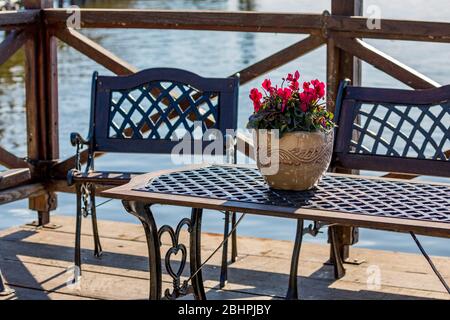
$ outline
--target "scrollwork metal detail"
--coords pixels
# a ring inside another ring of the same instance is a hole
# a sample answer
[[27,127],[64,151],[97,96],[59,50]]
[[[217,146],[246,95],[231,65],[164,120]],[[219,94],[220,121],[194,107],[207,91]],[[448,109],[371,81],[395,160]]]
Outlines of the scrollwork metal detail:
[[83,216],[85,218],[92,214],[94,204],[92,203],[92,199],[91,195],[92,191],[91,192],[93,185],[90,183],[84,183],[80,185],[81,199],[81,212]]
[[[191,288],[188,283],[188,281],[181,282],[181,276],[185,268],[187,257],[187,249],[185,245],[179,242],[181,230],[184,226],[188,226],[188,232],[192,233],[192,224],[190,218],[184,218],[177,224],[175,231],[170,225],[163,225],[158,232],[158,236],[160,247],[162,244],[162,236],[167,233],[170,237],[172,247],[166,252],[164,260],[166,269],[168,273],[171,277],[173,282],[173,289],[171,293],[170,289],[165,289],[164,297],[169,300],[174,300],[181,296],[191,293]],[[174,269],[171,258],[179,254],[181,252],[181,260],[177,269]]]

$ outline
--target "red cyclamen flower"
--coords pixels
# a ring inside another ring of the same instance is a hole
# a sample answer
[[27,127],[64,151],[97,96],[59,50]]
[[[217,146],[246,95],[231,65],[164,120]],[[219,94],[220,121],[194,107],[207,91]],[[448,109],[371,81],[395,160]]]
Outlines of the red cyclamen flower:
[[271,81],[269,79],[265,79],[262,84],[263,89],[269,92],[273,89],[272,88]]
[[323,98],[325,94],[325,84],[322,82],[316,79],[317,80],[312,80],[311,83],[314,87],[314,89],[318,98],[319,99]]
[[291,97],[292,95],[292,89],[290,88],[278,88],[277,91],[278,96],[282,99],[282,110],[281,110],[283,113],[287,102]]
[[249,97],[253,101],[254,109],[255,112],[258,112],[261,106],[261,102],[262,94],[257,88],[252,88],[254,89],[251,89]]
[[296,81],[300,78],[300,74],[299,71],[295,71],[294,75],[293,76],[290,72],[288,75],[286,79],[288,81]]

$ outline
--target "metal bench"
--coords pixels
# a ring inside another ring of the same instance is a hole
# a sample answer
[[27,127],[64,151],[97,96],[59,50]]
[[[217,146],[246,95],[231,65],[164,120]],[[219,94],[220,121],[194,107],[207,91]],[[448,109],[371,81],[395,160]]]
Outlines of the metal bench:
[[[204,78],[187,71],[168,68],[158,68],[145,70],[130,76],[123,77],[109,76],[100,76],[94,72],[92,87],[92,104],[89,134],[87,140],[77,133],[71,133],[71,144],[77,148],[76,168],[68,172],[68,184],[76,186],[77,202],[77,211],[75,253],[75,264],[81,269],[80,243],[81,239],[81,219],[91,214],[92,219],[95,249],[95,256],[99,257],[102,252],[97,225],[95,196],[97,187],[120,185],[127,183],[136,173],[122,172],[104,172],[95,170],[94,161],[96,154],[108,152],[123,153],[170,154],[178,142],[173,140],[174,135],[193,134],[196,129],[204,133],[209,129],[218,129],[223,140],[223,154],[229,162],[233,163],[236,158],[236,146],[234,137],[227,135],[226,129],[236,129],[239,77],[223,78]],[[230,221],[234,226],[235,212],[225,212],[225,234],[228,234]],[[225,285],[228,256],[225,248],[220,282]],[[81,148],[88,146],[88,160],[83,171],[81,165]],[[237,254],[236,236],[234,233],[231,261],[235,261]],[[202,151],[214,140],[200,141],[201,145],[200,151],[193,148],[191,153]]]
[[[421,175],[450,178],[450,85],[434,89],[418,90],[410,90],[375,88],[349,86],[350,80],[345,80],[340,85],[335,114],[338,124],[336,131],[335,144],[333,155],[332,168],[351,169],[390,172],[386,177],[408,179]],[[419,220],[428,221],[432,219],[438,219],[439,213],[428,212],[430,208],[412,207],[403,214],[405,218],[412,217]],[[413,232],[409,233],[449,293],[450,289],[438,272]],[[432,229],[421,233],[426,235],[444,237],[449,238],[450,234],[435,233]],[[342,265],[342,261],[334,261],[335,265]],[[389,216],[389,209],[386,207],[386,216]],[[337,278],[343,274],[336,271]],[[343,245],[332,243],[332,247]]]

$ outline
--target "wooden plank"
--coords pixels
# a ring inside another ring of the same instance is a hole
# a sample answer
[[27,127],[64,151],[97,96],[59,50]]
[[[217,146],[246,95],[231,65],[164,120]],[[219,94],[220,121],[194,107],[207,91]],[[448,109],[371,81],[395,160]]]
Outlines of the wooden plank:
[[324,43],[324,39],[318,36],[308,36],[308,37],[260,61],[238,72],[240,75],[240,85],[244,84],[271,70],[275,69],[289,62],[318,48]]
[[39,15],[39,10],[28,10],[24,11],[0,11],[0,30],[13,29],[17,28],[21,28],[34,23],[37,22]]
[[[297,33],[312,33],[319,34],[324,26],[331,31],[338,32],[343,36],[367,38],[392,39],[423,41],[450,42],[450,23],[442,22],[414,21],[389,19],[382,19],[380,29],[367,29],[368,18],[360,17],[347,17],[348,12],[341,16],[335,10],[333,15],[323,19],[321,14],[302,14],[262,12],[188,11],[133,10],[101,9],[81,9],[82,20],[80,25],[84,28],[131,28],[154,29],[177,29],[256,32]],[[46,9],[44,14],[47,23],[65,28],[67,19],[71,15],[64,9]],[[343,10],[347,9],[344,5]]]
[[[65,284],[67,280],[66,268],[72,264],[74,219],[60,216],[55,221],[62,223],[65,230],[55,230],[23,228],[13,228],[1,232],[0,247],[3,255],[0,263],[9,281],[25,287],[87,297],[115,299],[122,298],[127,294],[134,298],[146,299],[146,293],[148,289],[147,250],[141,226],[115,222],[100,221],[100,229],[104,240],[105,254],[101,260],[92,257],[92,237],[83,235],[84,271],[81,292],[70,291]],[[339,281],[334,280],[332,266],[322,264],[327,260],[328,249],[324,245],[305,243],[302,248],[299,269],[301,299],[399,299],[430,298],[449,299],[448,295],[432,272],[424,259],[419,255],[357,248],[353,251],[357,256],[365,258],[368,263],[359,266],[347,265],[347,275]],[[255,295],[279,297],[283,297],[286,291],[292,242],[256,238],[240,237],[241,254],[237,262],[229,267],[229,281],[225,289],[228,294],[226,298],[246,298],[237,294],[247,294],[247,298]],[[220,254],[207,264],[204,274],[205,284],[208,289],[207,297],[212,300],[215,295],[219,277]],[[221,240],[221,235],[204,234],[202,244],[203,257],[206,257]],[[381,284],[378,288],[367,288],[367,269],[370,265],[379,267]],[[450,258],[432,257],[445,278],[450,279],[450,270],[446,267]],[[134,288],[135,292],[118,292],[115,286],[107,283],[116,281],[128,288]],[[169,285],[170,278],[164,273],[163,278],[165,287]],[[182,231],[182,243],[187,239],[187,234]],[[89,226],[82,233],[91,235]],[[166,243],[161,250],[169,249]],[[126,232],[128,241],[122,236]]]
[[253,143],[253,138],[243,134],[237,131],[236,136],[237,151],[249,158],[255,160],[255,147]]
[[[11,228],[0,232],[0,237],[13,241],[28,241],[42,244],[53,242],[69,248],[63,259],[72,260],[70,247],[73,240],[75,228],[75,218],[68,216],[55,216],[53,222],[62,226],[57,229],[45,229],[43,233],[38,229],[26,226]],[[105,242],[107,251],[120,253],[145,256],[145,246],[146,240],[142,226],[137,224],[103,220],[99,220],[99,231],[102,239],[121,240],[117,242]],[[423,274],[429,267],[425,259],[420,254],[402,253],[360,248],[355,248],[353,256],[367,260],[367,264],[377,264],[380,268],[405,273],[418,273]],[[265,257],[276,259],[289,260],[293,245],[292,241],[263,238],[263,233],[257,237],[239,236],[239,259],[246,256]],[[302,249],[301,264],[316,265],[327,261],[328,247],[321,243],[312,243],[306,242]],[[202,232],[202,250],[212,252],[219,245],[223,238],[221,234]],[[434,262],[445,278],[450,277],[449,257],[433,257]],[[92,238],[92,227],[90,223],[83,223],[82,230],[84,248],[93,249]],[[87,256],[87,263],[92,265],[99,264],[106,266],[110,262],[98,263],[95,258]],[[182,243],[188,242],[188,233],[183,231],[180,237]],[[400,253],[408,263],[394,263]],[[20,236],[25,231],[33,235],[25,240]],[[211,265],[219,265],[220,261],[213,258]],[[169,245],[169,239],[163,238],[163,245]],[[306,274],[312,271],[307,268],[300,267]],[[156,210],[156,219],[163,213]],[[32,252],[33,248],[27,248],[28,252]],[[334,278],[330,271],[330,279]],[[111,262],[113,262],[114,257],[110,257]],[[189,215],[188,209],[185,215]],[[304,239],[308,241],[310,237]],[[45,258],[44,254],[41,258]]]
[[56,300],[95,300],[90,298],[80,296],[76,296],[67,294],[63,294],[49,291],[35,289],[35,288],[30,289],[30,288],[15,286],[9,286],[15,290],[15,294],[9,296],[3,297],[0,296],[0,301],[5,300],[11,301],[20,300],[35,300],[39,301]]
[[[393,39],[434,42],[450,42],[450,23],[442,22],[414,21],[390,19],[381,19],[381,29],[367,29],[368,18],[362,17],[347,17],[347,13],[339,13],[334,6],[333,15],[322,20],[322,14],[303,14],[260,12],[187,11],[134,10],[100,9],[81,9],[82,21],[82,28],[131,28],[154,29],[179,29],[202,30],[260,32],[299,33],[319,33],[325,24],[330,31],[340,32],[342,36],[368,38]],[[66,27],[66,22],[70,14],[64,9],[45,9],[45,18],[48,23],[62,27]],[[345,3],[342,10],[347,8]]]
[[[80,9],[82,28],[124,28],[159,29],[204,30],[261,32],[298,33],[308,33],[321,31],[321,14],[266,13],[252,12],[206,11],[185,10],[181,11],[172,10],[120,9]],[[48,9],[44,11],[44,16],[47,23],[59,27],[66,28],[66,22],[70,15],[66,9]]]
[[0,172],[0,190],[4,190],[10,188],[15,187],[26,182],[29,182],[31,179],[30,169],[26,168],[27,169],[16,169]]
[[413,69],[407,66],[363,41],[359,39],[350,39],[333,34],[336,45],[342,49],[352,53],[370,64],[400,81],[415,89],[423,89],[439,87],[440,84],[432,80]]
[[113,54],[95,42],[78,32],[72,29],[68,29],[58,28],[51,31],[61,40],[106,68],[119,75],[128,75],[138,72],[137,68],[129,64]]
[[339,82],[345,79],[339,78],[339,62],[340,50],[336,47],[335,42],[332,37],[327,40],[327,72],[326,99],[327,109],[332,112],[334,112],[338,91],[339,86]]
[[0,66],[4,63],[21,48],[24,44],[27,37],[27,36],[25,31],[16,31],[16,30],[10,32],[0,44]]
[[325,18],[325,22],[329,31],[333,33],[337,33],[341,36],[355,38],[369,38],[412,41],[439,42],[450,43],[450,23],[446,22],[415,21],[407,20],[385,19],[381,19],[380,24],[381,29],[368,29],[367,24],[370,19],[363,17],[349,17],[334,15]]
[[24,199],[28,198],[32,196],[34,197],[44,195],[46,188],[43,184],[39,183],[33,183],[35,184],[30,184],[13,188],[6,190],[0,191],[0,204],[4,204]]
[[29,163],[28,163],[24,160],[16,156],[2,147],[0,147],[0,164],[6,167],[11,169],[20,168],[25,168],[29,167]]

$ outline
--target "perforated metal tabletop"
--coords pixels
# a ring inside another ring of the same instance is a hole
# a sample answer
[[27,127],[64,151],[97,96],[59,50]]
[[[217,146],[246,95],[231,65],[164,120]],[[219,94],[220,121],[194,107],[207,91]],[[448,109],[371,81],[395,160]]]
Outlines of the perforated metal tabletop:
[[450,186],[443,185],[381,179],[374,179],[355,176],[325,175],[317,188],[313,190],[300,192],[296,191],[283,191],[270,189],[256,168],[232,166],[208,166],[196,169],[177,171],[155,177],[144,186],[138,187],[132,190],[147,192],[178,195],[252,203],[263,205],[273,205],[283,207],[312,209],[377,216],[450,223]]

